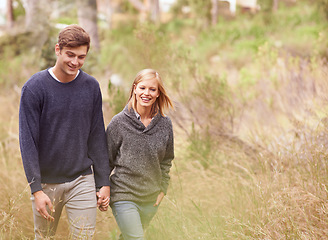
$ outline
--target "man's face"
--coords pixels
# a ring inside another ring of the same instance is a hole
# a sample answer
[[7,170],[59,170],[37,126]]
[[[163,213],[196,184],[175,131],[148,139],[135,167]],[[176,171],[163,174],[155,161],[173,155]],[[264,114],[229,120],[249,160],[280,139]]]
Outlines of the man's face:
[[71,77],[76,75],[79,69],[83,66],[87,53],[87,46],[81,46],[73,48],[69,47],[64,47],[61,51],[57,43],[55,48],[57,59],[56,65],[59,67],[62,77]]

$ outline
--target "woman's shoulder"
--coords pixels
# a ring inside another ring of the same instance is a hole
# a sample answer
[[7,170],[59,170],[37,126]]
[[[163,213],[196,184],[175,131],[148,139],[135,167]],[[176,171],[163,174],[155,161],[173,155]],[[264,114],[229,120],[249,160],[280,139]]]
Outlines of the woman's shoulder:
[[163,115],[165,116],[161,115],[162,120],[167,124],[173,125],[172,124],[172,122],[169,116],[165,115]]
[[164,116],[161,115],[160,117],[160,121],[159,121],[161,126],[159,127],[166,129],[171,129],[172,131],[173,125],[172,127],[172,122],[169,116],[166,115]]
[[113,116],[113,117],[108,125],[108,127],[117,127],[117,125],[123,121],[124,115],[122,110],[121,112]]

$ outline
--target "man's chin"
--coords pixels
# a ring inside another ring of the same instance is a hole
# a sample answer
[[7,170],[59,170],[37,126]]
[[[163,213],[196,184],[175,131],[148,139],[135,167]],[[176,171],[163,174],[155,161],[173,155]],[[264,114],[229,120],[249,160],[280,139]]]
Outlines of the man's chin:
[[77,74],[78,70],[69,70],[65,72],[67,73],[66,74],[71,76],[75,76]]

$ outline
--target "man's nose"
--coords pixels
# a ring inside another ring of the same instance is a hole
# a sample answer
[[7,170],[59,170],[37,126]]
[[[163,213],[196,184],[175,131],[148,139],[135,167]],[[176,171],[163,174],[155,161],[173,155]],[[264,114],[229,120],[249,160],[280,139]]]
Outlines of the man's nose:
[[72,64],[77,65],[78,61],[77,57],[74,57],[71,61]]

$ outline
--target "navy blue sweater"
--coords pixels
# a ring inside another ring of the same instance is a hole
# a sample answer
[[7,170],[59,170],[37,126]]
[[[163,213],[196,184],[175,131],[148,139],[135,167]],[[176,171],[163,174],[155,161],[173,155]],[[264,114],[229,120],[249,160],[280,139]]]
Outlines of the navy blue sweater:
[[25,84],[22,89],[19,116],[19,135],[21,152],[25,173],[31,188],[31,193],[42,190],[41,183],[62,183],[74,180],[78,176],[92,173],[92,168],[94,173],[97,187],[105,186],[109,186],[109,175],[110,171],[108,161],[108,157],[102,109],[102,97],[98,82],[91,76],[81,71],[76,79],[68,83],[62,83],[56,80],[49,74],[48,70],[44,70],[33,75]]

